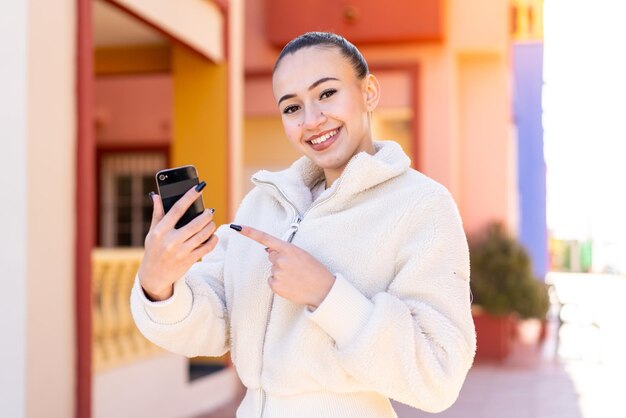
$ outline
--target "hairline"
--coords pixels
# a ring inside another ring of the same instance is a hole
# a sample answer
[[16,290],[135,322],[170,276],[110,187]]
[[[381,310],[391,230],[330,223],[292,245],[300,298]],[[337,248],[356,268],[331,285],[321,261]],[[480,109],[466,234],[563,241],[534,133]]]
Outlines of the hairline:
[[[279,57],[278,61],[275,64],[272,71],[272,79],[283,59],[300,51],[309,48],[332,49],[336,49],[344,59],[348,60],[355,74],[358,79],[362,80],[367,77],[370,73],[368,65],[366,68],[367,70],[364,75],[360,77],[357,70],[354,65],[352,57],[346,53],[342,47],[332,42],[328,41],[324,41],[316,44],[303,46],[293,51],[291,51]],[[357,53],[361,54],[359,50],[357,49]]]

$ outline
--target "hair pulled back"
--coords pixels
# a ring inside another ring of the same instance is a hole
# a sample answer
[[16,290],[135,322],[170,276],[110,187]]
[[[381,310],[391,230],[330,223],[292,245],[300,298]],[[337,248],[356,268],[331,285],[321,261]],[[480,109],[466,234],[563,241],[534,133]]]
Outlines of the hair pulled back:
[[275,72],[283,58],[287,55],[292,54],[303,48],[310,47],[315,47],[338,48],[343,56],[349,59],[355,71],[357,78],[362,79],[369,73],[369,68],[364,58],[358,49],[351,43],[340,35],[328,32],[308,32],[295,38],[285,45],[278,57],[274,66],[273,72]]

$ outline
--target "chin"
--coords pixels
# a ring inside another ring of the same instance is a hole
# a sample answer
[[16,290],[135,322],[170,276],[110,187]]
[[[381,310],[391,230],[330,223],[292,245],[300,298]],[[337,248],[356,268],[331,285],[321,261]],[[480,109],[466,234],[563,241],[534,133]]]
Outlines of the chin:
[[317,158],[311,158],[316,165],[325,170],[336,170],[346,166],[348,159],[342,159],[330,158],[332,159],[324,158],[323,159]]

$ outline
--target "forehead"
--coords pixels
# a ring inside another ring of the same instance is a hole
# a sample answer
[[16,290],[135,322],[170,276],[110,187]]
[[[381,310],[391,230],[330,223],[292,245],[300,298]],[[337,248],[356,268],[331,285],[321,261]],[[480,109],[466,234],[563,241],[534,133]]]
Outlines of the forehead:
[[310,85],[321,78],[328,77],[333,77],[343,81],[356,81],[356,75],[349,59],[343,55],[337,47],[305,47],[292,54],[284,56],[273,75],[272,79],[274,95],[276,97],[280,97],[285,94],[297,94],[303,90],[307,90]]

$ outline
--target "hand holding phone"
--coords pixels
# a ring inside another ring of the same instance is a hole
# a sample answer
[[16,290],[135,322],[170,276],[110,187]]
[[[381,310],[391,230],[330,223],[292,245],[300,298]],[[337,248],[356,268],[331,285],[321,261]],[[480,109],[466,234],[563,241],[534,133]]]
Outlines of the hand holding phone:
[[[195,262],[214,249],[217,244],[217,237],[213,235],[217,227],[212,220],[213,210],[203,210],[201,193],[205,183],[199,183],[193,167],[180,167],[157,173],[157,183],[162,196],[151,195],[154,206],[151,226],[145,241],[145,251],[138,273],[140,283],[146,295],[152,300],[164,300],[172,296],[173,284],[183,276]],[[167,176],[160,179],[159,175],[166,172]]]

